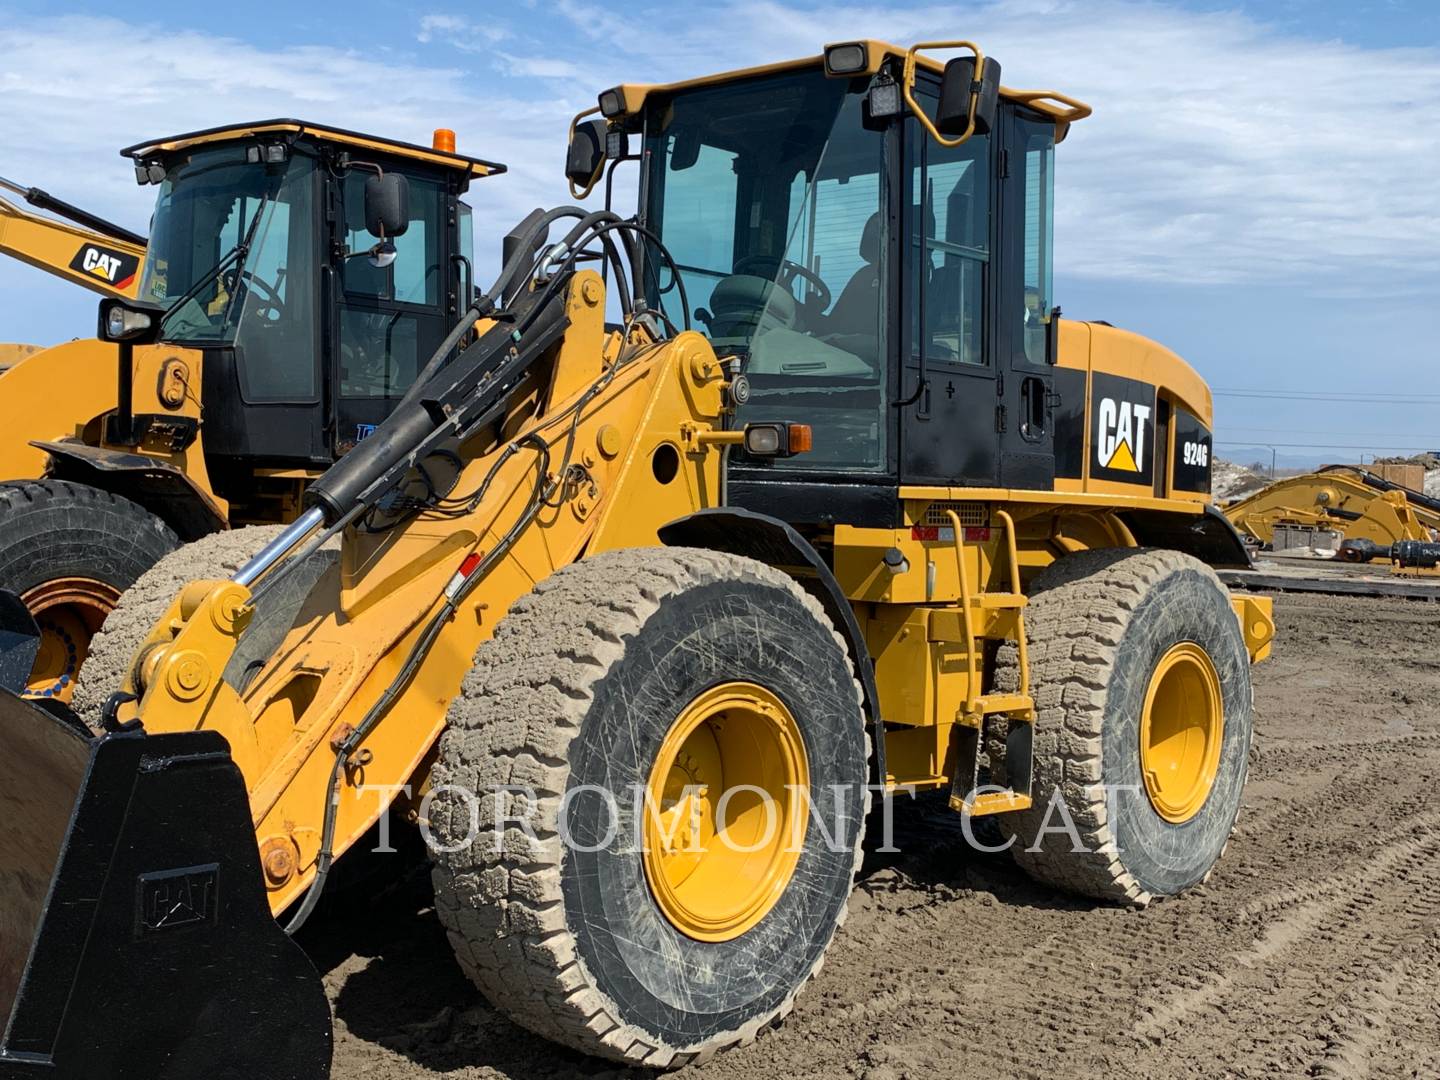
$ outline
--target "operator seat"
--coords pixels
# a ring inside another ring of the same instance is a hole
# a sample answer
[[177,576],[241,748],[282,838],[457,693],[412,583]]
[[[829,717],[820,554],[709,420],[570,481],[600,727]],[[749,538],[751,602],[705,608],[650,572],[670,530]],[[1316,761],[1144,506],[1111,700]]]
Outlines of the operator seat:
[[862,230],[859,249],[863,264],[855,272],[831,307],[825,322],[826,335],[867,334],[873,336],[877,334],[880,277],[878,264],[880,256],[880,214],[878,210],[868,218]]

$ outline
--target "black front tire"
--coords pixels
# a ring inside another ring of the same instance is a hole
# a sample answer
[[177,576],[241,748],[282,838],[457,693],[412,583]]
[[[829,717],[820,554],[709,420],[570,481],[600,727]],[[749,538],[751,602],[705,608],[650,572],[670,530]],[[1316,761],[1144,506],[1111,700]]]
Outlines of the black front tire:
[[[429,819],[434,835],[437,909],[464,968],[495,1006],[529,1029],[584,1052],[651,1068],[675,1068],[754,1039],[760,1030],[789,1011],[802,985],[817,972],[843,915],[859,859],[867,806],[868,745],[858,687],[845,646],[815,600],[786,575],[752,560],[692,548],[609,552],[561,570],[517,603],[477,655],[441,742]],[[694,696],[736,679],[774,691],[793,715],[804,741],[814,813],[787,886],[760,921],[727,941],[704,941],[684,934],[666,918],[649,887],[636,845],[633,792],[644,785],[667,731]],[[596,826],[592,803],[602,792],[614,795],[614,839],[606,845],[585,833]],[[506,817],[497,821],[492,792],[505,785],[529,790],[501,801]],[[471,810],[456,788],[479,795],[478,834],[472,828]],[[534,825],[534,837],[517,826],[522,817]],[[562,826],[577,843],[562,844]]]
[[[1169,550],[1113,549],[1070,555],[1037,577],[1025,612],[1032,693],[1037,708],[1032,809],[1000,818],[1016,862],[1035,879],[1087,896],[1139,905],[1181,892],[1205,880],[1226,848],[1239,813],[1253,732],[1253,711],[1248,652],[1226,588],[1211,569],[1190,556]],[[1201,807],[1182,823],[1165,819],[1147,796],[1141,769],[1140,723],[1147,687],[1162,655],[1186,641],[1202,647],[1218,674],[1223,720],[1216,777]],[[996,681],[1011,688],[1016,684],[1014,648],[1002,649]]]
[[[104,617],[103,599],[118,597],[147,570],[179,545],[178,537],[166,523],[131,500],[93,487],[62,480],[0,483],[0,588],[32,598],[45,585],[66,580],[97,583],[104,588],[86,587],[97,603],[62,605],[49,609],[73,661],[54,690],[68,694],[89,649],[89,639]],[[60,629],[60,607],[70,606],[80,612]],[[47,615],[39,614],[42,633],[47,632]]]

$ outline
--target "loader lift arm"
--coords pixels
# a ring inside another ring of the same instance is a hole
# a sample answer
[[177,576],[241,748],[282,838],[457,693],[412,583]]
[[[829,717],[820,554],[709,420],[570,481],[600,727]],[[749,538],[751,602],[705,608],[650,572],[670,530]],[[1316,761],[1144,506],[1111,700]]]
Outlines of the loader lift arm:
[[[0,942],[0,1018],[11,1018],[0,1048],[0,1080],[100,1075],[192,1078],[220,1069],[220,1075],[321,1080],[329,1073],[331,1026],[322,985],[304,955],[270,915],[243,774],[217,730],[165,731],[166,725],[110,723],[108,734],[89,739],[63,705],[46,711],[15,696],[29,663],[22,654],[0,700],[0,786],[32,828],[10,847],[0,840],[0,900],[16,931]],[[299,561],[304,539],[327,524],[336,532],[376,511],[408,520],[423,508],[388,500],[439,441],[470,436],[494,421],[567,328],[565,299],[586,234],[617,222],[576,210],[553,217],[578,217],[571,253],[548,282],[530,291],[528,272],[509,296],[496,289],[474,303],[427,367],[432,375],[365,446],[332,469],[311,510],[229,582],[200,590],[188,630],[221,629],[210,655],[235,642],[262,593]],[[384,715],[469,590],[447,587],[406,663],[351,735],[334,746],[337,775]],[[567,475],[564,462],[548,469],[548,447],[534,435],[521,435],[508,446],[541,443],[530,507],[511,528],[512,543]],[[21,653],[36,631],[24,608],[0,593],[0,647]],[[327,813],[320,868],[291,929],[313,908],[336,842],[334,813]],[[481,312],[501,315],[470,349],[444,361]],[[125,1025],[86,1023],[117,997],[131,1003]],[[503,539],[469,573],[472,588],[509,549]],[[529,272],[538,243],[514,257]],[[173,954],[192,951],[204,960],[194,965]],[[198,640],[182,630],[177,642]]]
[[26,187],[0,177],[0,189],[7,190],[35,208],[70,219],[64,221],[28,210],[0,195],[0,252],[105,296],[133,297],[137,290],[146,253],[146,238],[33,187]]

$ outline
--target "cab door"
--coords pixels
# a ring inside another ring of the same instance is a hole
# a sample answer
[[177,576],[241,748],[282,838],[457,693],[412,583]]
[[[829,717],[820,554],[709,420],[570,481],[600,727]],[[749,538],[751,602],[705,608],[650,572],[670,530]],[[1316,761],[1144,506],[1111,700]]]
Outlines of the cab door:
[[1035,490],[1053,489],[1055,476],[1054,418],[1056,405],[1053,360],[1048,348],[1053,296],[1051,276],[1054,123],[1006,104],[1001,111],[1000,138],[1002,142],[998,173],[999,245],[996,282],[997,304],[994,334],[1000,359],[997,425],[1000,443],[999,480],[1002,487]]
[[[912,117],[904,120],[902,196],[902,288],[898,318],[901,341],[901,483],[994,486],[1000,471],[999,393],[1004,375],[992,326],[995,301],[996,223],[992,210],[997,180],[993,137],[976,135],[955,149],[940,145]],[[939,86],[922,79],[916,93],[923,108],[934,111]]]
[[449,330],[456,310],[456,275],[453,263],[458,204],[445,179],[408,175],[410,218],[406,231],[393,239],[397,255],[388,266],[379,266],[366,254],[379,240],[366,231],[363,192],[367,172],[352,170],[345,176],[342,189],[343,235],[337,246],[338,305],[333,334],[332,393],[335,404],[335,452],[338,457],[367,435],[386,417]]

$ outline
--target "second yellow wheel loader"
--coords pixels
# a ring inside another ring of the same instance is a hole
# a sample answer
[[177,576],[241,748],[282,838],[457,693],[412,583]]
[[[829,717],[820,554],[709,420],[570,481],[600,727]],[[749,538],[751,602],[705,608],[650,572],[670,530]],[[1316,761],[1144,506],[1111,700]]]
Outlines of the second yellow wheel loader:
[[[22,356],[0,374],[0,587],[19,594],[40,623],[44,641],[27,685],[31,695],[69,700],[93,635],[121,595],[146,569],[181,544],[232,526],[291,521],[300,511],[304,487],[383,419],[470,297],[470,211],[460,200],[472,180],[503,171],[503,166],[454,153],[454,133],[441,129],[430,148],[295,120],[270,120],[179,135],[127,148],[140,182],[158,187],[148,251],[132,242],[116,281],[103,287],[83,273],[77,279],[113,297],[136,296],[163,325],[160,341],[143,346],[82,338]],[[54,222],[0,212],[0,243],[18,257],[51,266],[76,239]]]
[[[582,190],[623,161],[640,169],[638,214],[565,207],[531,215],[506,238],[501,275],[456,321],[387,420],[308,488],[306,513],[282,531],[209,537],[161,562],[120,601],[91,654],[113,677],[82,682],[77,712],[0,696],[0,793],[33,827],[0,838],[0,892],[19,929],[0,951],[0,1010],[13,1001],[0,1078],[90,1075],[312,1077],[327,1071],[330,1034],[320,982],[284,935],[311,918],[332,867],[387,812],[419,826],[432,848],[436,905],[461,965],[497,1007],[546,1038],[626,1064],[670,1069],[750,1041],[790,1010],[843,920],[872,796],[939,790],[959,814],[996,815],[1029,874],[1096,898],[1141,905],[1203,882],[1226,845],[1240,805],[1252,730],[1250,664],[1267,653],[1273,628],[1266,601],[1229,596],[1211,566],[1247,562],[1243,544],[1208,501],[1209,390],[1192,369],[1157,344],[1106,326],[1062,322],[1049,302],[1051,169],[1054,144],[1089,109],[1057,93],[1008,90],[974,45],[943,66],[917,48],[848,41],[814,57],[675,84],[614,87],[572,135],[566,175]],[[145,341],[165,333],[136,305],[113,305],[115,338]],[[7,656],[19,671],[33,646],[17,616]],[[476,318],[479,337],[450,357]]]

